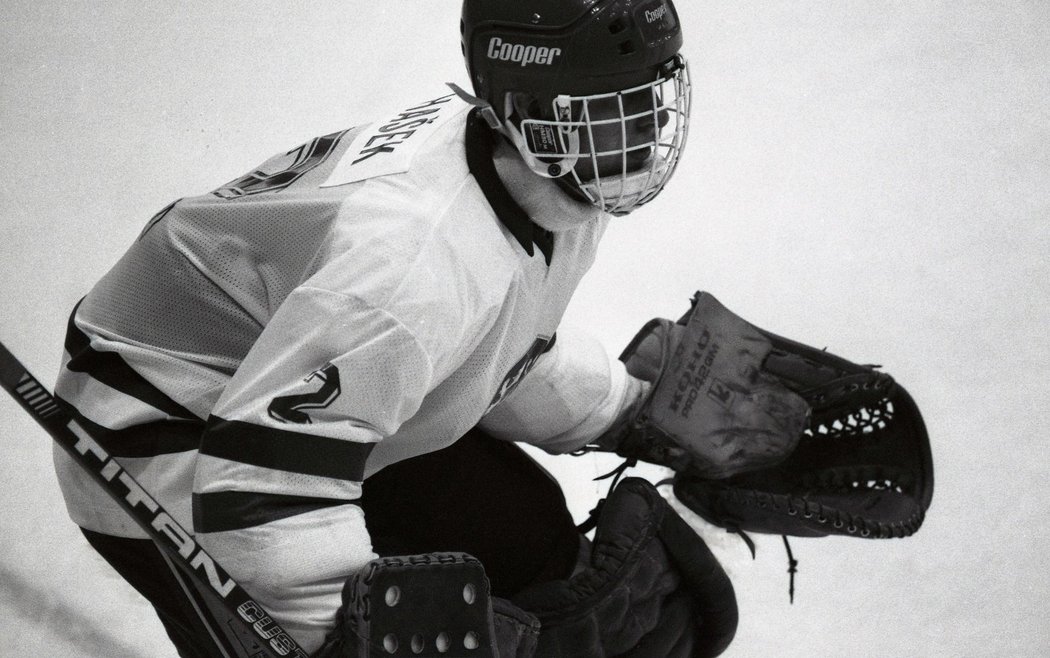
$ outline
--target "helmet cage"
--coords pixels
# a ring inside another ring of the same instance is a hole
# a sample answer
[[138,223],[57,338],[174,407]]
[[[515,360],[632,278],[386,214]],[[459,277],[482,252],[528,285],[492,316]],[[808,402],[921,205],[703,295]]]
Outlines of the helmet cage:
[[[676,55],[662,67],[659,77],[655,81],[614,92],[583,95],[558,95],[550,102],[553,119],[523,118],[516,130],[512,122],[505,123],[505,128],[532,171],[547,178],[562,178],[594,205],[612,214],[625,214],[653,199],[664,187],[676,168],[687,138],[691,91],[687,63],[682,55]],[[625,98],[630,98],[634,104],[639,96],[648,99],[644,109],[625,108]],[[619,140],[608,140],[609,127],[618,128]],[[596,129],[605,135],[596,146]],[[591,110],[599,102],[603,108],[599,113]],[[608,106],[619,109],[610,115]]]

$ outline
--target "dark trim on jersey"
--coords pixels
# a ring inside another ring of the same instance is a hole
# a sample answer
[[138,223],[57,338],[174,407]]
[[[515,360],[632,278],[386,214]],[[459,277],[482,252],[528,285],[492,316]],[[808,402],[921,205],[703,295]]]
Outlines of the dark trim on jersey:
[[169,204],[152,216],[140,233],[137,240],[141,240],[146,234],[148,232],[168,214],[182,198],[179,198]]
[[544,348],[541,354],[545,354],[550,351],[551,351],[555,344],[557,337],[556,331],[551,337]]
[[57,404],[91,435],[105,451],[114,457],[129,458],[147,458],[161,455],[185,452],[198,449],[205,422],[199,419],[189,420],[163,420],[140,424],[116,430],[99,425],[88,419],[69,403],[60,398],[56,397]]
[[477,181],[486,199],[501,222],[505,225],[529,256],[534,256],[534,244],[543,253],[547,266],[551,263],[554,246],[554,234],[537,225],[521,207],[514,200],[499,177],[493,161],[493,157],[497,135],[481,117],[478,109],[474,109],[468,115],[465,135],[466,157],[469,169]]
[[350,481],[362,481],[368,456],[374,447],[373,443],[361,443],[257,425],[239,421],[229,421],[212,415],[207,422],[200,450],[202,454],[261,467]]
[[279,172],[266,172],[260,169],[256,169],[214,190],[212,194],[224,199],[236,199],[262,193],[275,193],[285,189],[328,159],[335,150],[342,137],[353,128],[315,138],[289,151],[285,155],[295,154],[293,163]]
[[202,494],[193,493],[193,520],[194,532],[210,533],[237,530],[256,526],[324,508],[358,503],[352,501],[326,498],[233,491],[225,491]]
[[79,301],[68,320],[65,348],[72,358],[66,366],[69,371],[85,373],[102,383],[124,394],[137,399],[173,417],[200,421],[198,417],[162,392],[140,375],[117,353],[98,351],[91,347],[89,337],[76,326],[74,320],[80,304]]

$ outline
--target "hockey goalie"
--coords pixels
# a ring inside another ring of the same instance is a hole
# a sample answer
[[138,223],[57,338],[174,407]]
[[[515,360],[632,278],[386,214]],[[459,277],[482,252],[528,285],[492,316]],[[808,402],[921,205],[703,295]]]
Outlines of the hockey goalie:
[[[449,85],[376,120],[308,140],[205,194],[181,198],[154,215],[125,254],[72,310],[56,394],[62,409],[83,426],[308,653],[325,658],[377,655],[689,657],[719,655],[731,643],[738,623],[734,589],[712,553],[651,483],[635,477],[618,481],[595,515],[593,536],[576,527],[558,484],[516,444],[527,443],[559,455],[599,449],[673,468],[675,495],[703,516],[730,529],[808,535],[902,536],[917,530],[932,493],[932,467],[919,412],[904,389],[883,373],[757,330],[702,293],[680,321],[653,320],[617,360],[589,335],[560,325],[575,288],[593,262],[606,226],[657,198],[676,170],[688,133],[691,91],[682,28],[672,0],[464,0],[459,28],[471,90]],[[241,656],[144,533],[64,453],[55,452],[56,469],[70,516],[96,551],[153,606],[180,656]]]

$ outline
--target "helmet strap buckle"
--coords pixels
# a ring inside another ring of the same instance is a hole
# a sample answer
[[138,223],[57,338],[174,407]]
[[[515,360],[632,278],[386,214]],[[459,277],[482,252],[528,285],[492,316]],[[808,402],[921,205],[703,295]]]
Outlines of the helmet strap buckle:
[[486,122],[489,127],[495,130],[501,130],[503,125],[491,104],[467,92],[453,82],[447,82],[446,85],[460,98],[466,102],[478,108],[481,116]]

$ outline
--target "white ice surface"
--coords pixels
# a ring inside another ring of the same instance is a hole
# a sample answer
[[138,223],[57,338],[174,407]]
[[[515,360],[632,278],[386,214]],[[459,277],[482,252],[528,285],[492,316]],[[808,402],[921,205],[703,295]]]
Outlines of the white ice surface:
[[[616,353],[646,319],[679,315],[695,289],[706,289],[755,324],[864,362],[879,362],[909,388],[925,413],[935,450],[937,489],[925,527],[908,540],[800,539],[792,544],[800,564],[795,605],[787,603],[786,560],[779,537],[760,537],[754,563],[739,540],[698,524],[733,577],[741,610],[741,628],[726,656],[1044,656],[1050,646],[1050,602],[1047,410],[1050,394],[1050,3],[959,0],[764,2],[679,2],[693,73],[695,107],[688,152],[676,177],[656,202],[614,225],[567,318],[589,326]],[[132,241],[148,217],[175,198],[216,188],[276,152],[431,95],[446,79],[465,85],[458,44],[456,0],[364,2],[82,3],[8,0],[0,24],[0,336],[47,384],[55,381],[67,312]],[[0,398],[0,654],[7,656],[172,656],[157,622],[89,550],[66,518],[51,469],[49,440],[9,399]],[[546,462],[566,484],[576,515],[584,515],[604,487],[588,481],[608,464],[564,458]]]

